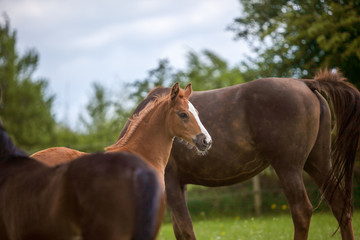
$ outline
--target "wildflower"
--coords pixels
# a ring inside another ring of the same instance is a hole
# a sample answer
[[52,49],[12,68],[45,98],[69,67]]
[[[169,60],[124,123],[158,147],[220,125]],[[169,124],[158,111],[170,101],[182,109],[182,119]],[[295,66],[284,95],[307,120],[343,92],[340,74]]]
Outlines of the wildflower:
[[272,208],[273,210],[276,209],[277,205],[276,207],[276,204],[272,204],[271,206],[271,210]]
[[286,210],[287,209],[287,205],[285,204],[283,204],[281,208],[282,210]]

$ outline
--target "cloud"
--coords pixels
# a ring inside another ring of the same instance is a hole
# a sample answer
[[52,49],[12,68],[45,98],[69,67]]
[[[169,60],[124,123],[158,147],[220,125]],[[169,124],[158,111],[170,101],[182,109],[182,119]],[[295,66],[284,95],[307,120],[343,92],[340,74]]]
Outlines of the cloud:
[[2,8],[10,18],[12,28],[16,28],[18,35],[18,45],[22,50],[32,46],[37,49],[40,55],[39,69],[34,73],[49,80],[51,90],[57,95],[56,106],[57,119],[62,119],[66,112],[66,107],[71,106],[70,121],[74,122],[77,118],[76,111],[80,112],[84,105],[89,93],[91,84],[94,80],[100,81],[107,86],[119,81],[129,82],[144,78],[149,70],[156,67],[159,59],[168,58],[172,66],[179,69],[186,66],[186,55],[189,50],[200,51],[205,48],[212,50],[217,53],[232,64],[239,61],[246,46],[232,41],[232,33],[225,33],[225,28],[239,13],[239,5],[238,0],[184,0],[180,1],[170,0],[166,1],[162,0],[104,0],[100,1],[78,0],[0,0]]
[[[200,33],[212,29],[214,24],[217,24],[218,18],[227,13],[227,8],[219,8],[219,5],[214,1],[203,1],[197,2],[195,1],[189,9],[181,9],[178,11],[172,8],[153,16],[138,16],[126,21],[121,21],[117,23],[108,25],[104,25],[99,28],[95,29],[89,33],[81,35],[68,44],[69,46],[75,48],[88,49],[100,47],[116,42],[127,41],[131,39],[137,41],[161,41],[168,40],[174,37],[188,34],[190,32],[195,32],[195,30]],[[151,4],[140,1],[143,4],[142,9]],[[157,1],[149,1],[152,2],[159,2]]]

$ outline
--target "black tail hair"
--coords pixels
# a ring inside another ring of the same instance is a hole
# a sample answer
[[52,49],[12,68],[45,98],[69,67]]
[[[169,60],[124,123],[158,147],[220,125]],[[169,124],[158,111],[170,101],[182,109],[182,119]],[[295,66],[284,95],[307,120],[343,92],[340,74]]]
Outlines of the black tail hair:
[[[313,80],[305,81],[309,88],[313,90],[317,90],[325,94],[331,102],[336,122],[335,127],[336,131],[336,135],[332,145],[332,159],[333,163],[332,170],[329,175],[323,186],[323,191],[331,194],[330,201],[331,203],[333,194],[338,187],[345,192],[346,199],[342,215],[347,214],[351,215],[353,211],[353,194],[352,190],[353,186],[353,176],[354,164],[360,136],[360,94],[356,87],[347,81],[347,80],[337,69],[337,72],[333,72],[326,69],[317,74]],[[346,224],[346,222],[342,216],[340,224]]]
[[135,172],[135,186],[136,204],[135,202],[136,210],[136,223],[132,240],[152,240],[156,237],[160,206],[161,196],[161,192],[159,185],[159,181],[154,171],[150,170],[139,170]]

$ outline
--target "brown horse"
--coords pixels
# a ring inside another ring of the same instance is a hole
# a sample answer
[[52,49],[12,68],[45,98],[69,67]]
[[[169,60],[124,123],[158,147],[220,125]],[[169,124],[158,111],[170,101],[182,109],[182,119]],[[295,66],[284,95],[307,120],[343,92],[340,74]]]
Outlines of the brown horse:
[[85,156],[68,163],[51,168],[29,157],[15,147],[0,123],[0,240],[72,240],[76,239],[91,240],[101,239],[106,240],[154,240],[157,234],[157,224],[160,217],[159,213],[162,190],[157,174],[145,161],[133,154],[128,153],[94,154]]
[[[166,192],[168,205],[171,210],[174,230],[177,239],[195,239],[190,215],[186,203],[186,184],[195,184],[213,187],[234,184],[252,178],[270,165],[274,168],[282,185],[290,207],[294,226],[294,239],[307,239],[310,221],[313,209],[307,195],[302,176],[304,170],[314,179],[331,208],[339,224],[343,239],[354,239],[352,227],[352,179],[354,159],[358,143],[360,129],[360,96],[358,90],[345,80],[340,73],[333,73],[326,70],[321,72],[312,80],[300,80],[285,78],[275,78],[261,79],[239,85],[208,91],[194,92],[190,99],[199,110],[199,115],[214,140],[212,149],[205,156],[199,156],[175,141],[165,173]],[[332,103],[336,122],[336,138],[333,144],[332,153],[333,165],[330,160],[331,150],[331,117],[328,103],[318,92],[324,93]],[[135,110],[135,114],[152,102],[155,96],[169,93],[169,88],[159,88],[150,92]],[[120,139],[127,130],[128,122],[120,135]],[[345,177],[345,184],[338,184]]]
[[[191,83],[183,91],[176,82],[167,95],[165,95],[157,98],[146,106],[143,110],[136,115],[132,117],[128,126],[128,130],[121,139],[120,139],[113,145],[105,149],[110,152],[115,152],[122,151],[134,153],[140,156],[155,169],[159,177],[164,191],[165,191],[164,174],[172,146],[173,140],[175,136],[182,139],[192,147],[196,147],[198,153],[204,153],[211,147],[211,138],[199,119],[197,111],[188,99],[192,92]],[[71,156],[84,155],[86,154],[67,148],[50,148],[31,155],[36,159],[46,164],[58,163],[72,160]],[[165,209],[165,203],[163,197],[162,214]],[[60,158],[54,160],[57,156],[63,156]],[[65,156],[69,156],[68,160]]]

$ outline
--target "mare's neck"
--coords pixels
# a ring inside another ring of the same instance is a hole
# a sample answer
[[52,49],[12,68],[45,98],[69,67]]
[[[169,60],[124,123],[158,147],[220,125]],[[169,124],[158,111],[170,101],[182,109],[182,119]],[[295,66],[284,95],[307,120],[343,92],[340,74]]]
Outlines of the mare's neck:
[[125,151],[140,155],[162,175],[163,175],[170,153],[172,146],[173,141],[173,137],[169,130],[169,124],[166,117],[166,102],[162,102],[144,117],[132,134],[127,140],[126,142],[117,148],[116,148],[111,151]]

